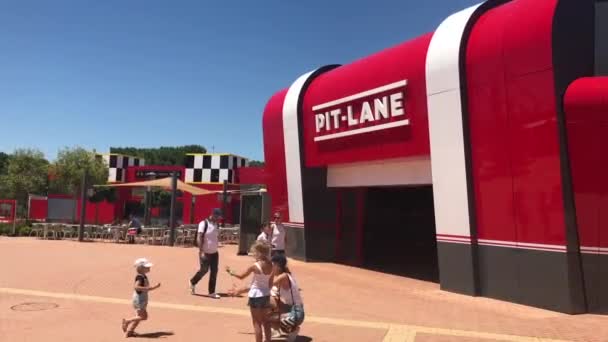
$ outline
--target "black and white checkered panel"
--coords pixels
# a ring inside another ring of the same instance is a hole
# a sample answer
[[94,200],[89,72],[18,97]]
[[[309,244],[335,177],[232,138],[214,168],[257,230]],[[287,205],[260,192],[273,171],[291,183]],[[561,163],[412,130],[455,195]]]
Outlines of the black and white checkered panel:
[[234,183],[235,179],[234,172],[236,168],[249,165],[247,159],[231,155],[187,155],[185,164],[186,170],[185,179],[187,183],[223,183],[225,179],[229,183]]
[[114,155],[104,155],[103,158],[105,162],[109,167],[108,182],[125,182],[126,176],[126,168],[130,166],[142,166],[146,163],[143,159],[139,158],[112,154]]

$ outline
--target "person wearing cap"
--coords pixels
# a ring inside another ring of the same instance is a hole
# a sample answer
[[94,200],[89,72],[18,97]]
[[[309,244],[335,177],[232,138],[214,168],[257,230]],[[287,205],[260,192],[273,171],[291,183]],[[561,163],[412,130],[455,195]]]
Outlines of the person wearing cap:
[[219,231],[218,222],[222,215],[221,209],[214,208],[210,217],[200,222],[198,228],[199,264],[199,269],[195,275],[191,278],[189,282],[191,294],[196,294],[195,288],[198,283],[210,269],[211,270],[208,285],[209,297],[219,300],[220,296],[216,292],[216,282],[218,271],[219,258],[218,247],[218,236]]
[[278,254],[285,255],[285,246],[286,234],[285,229],[282,223],[282,218],[280,212],[276,212],[273,216],[274,220],[271,225],[271,236],[270,240],[272,245],[272,257]]
[[145,258],[140,258],[135,261],[134,266],[137,273],[135,278],[134,291],[132,299],[133,306],[136,311],[136,316],[128,320],[124,319],[122,321],[122,329],[126,337],[133,337],[138,335],[134,332],[136,328],[140,322],[148,319],[147,307],[148,303],[148,292],[158,289],[162,285],[159,283],[154,286],[150,287],[148,278],[146,274],[150,272],[150,268],[154,265]]

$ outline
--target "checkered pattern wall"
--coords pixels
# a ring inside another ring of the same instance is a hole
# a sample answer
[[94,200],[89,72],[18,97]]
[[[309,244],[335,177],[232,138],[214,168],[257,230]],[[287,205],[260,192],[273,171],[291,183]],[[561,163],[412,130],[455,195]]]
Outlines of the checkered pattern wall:
[[114,154],[110,154],[108,155],[102,155],[103,159],[109,167],[109,171],[108,182],[124,182],[126,177],[126,168],[130,166],[143,166],[145,162],[144,159],[129,156]]
[[248,160],[238,156],[227,154],[190,154],[186,156],[186,166],[185,181],[188,183],[223,183],[225,179],[229,183],[236,183],[235,174],[235,169],[242,167],[248,166]]

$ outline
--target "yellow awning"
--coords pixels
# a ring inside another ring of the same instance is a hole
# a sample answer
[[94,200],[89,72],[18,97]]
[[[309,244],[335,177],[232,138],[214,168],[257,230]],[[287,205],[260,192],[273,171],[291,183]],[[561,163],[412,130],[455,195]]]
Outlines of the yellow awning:
[[[95,185],[95,187],[159,187],[167,190],[171,190],[171,176],[166,178],[158,179],[148,181],[144,181],[127,183],[120,183],[99,185]],[[193,195],[205,195],[219,193],[222,191],[212,191],[204,189],[199,188],[185,183],[178,179],[177,182],[177,189],[181,191],[187,192]]]

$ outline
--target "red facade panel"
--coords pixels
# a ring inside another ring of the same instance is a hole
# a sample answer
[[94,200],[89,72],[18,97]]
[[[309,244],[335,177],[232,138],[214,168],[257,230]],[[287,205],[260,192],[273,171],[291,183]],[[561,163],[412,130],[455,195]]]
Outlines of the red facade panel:
[[[303,138],[306,166],[312,167],[354,162],[413,156],[429,156],[429,137],[426,92],[425,71],[426,54],[433,34],[428,34],[347,65],[340,67],[319,76],[310,85],[304,97],[302,123],[304,132]],[[347,132],[363,128],[373,128],[390,123],[402,122],[406,118],[410,124],[315,142],[315,138]],[[363,93],[403,81],[407,82],[404,86],[391,88],[363,96]],[[367,106],[374,113],[372,120],[363,120],[363,112]],[[324,127],[318,129],[317,116],[327,113]],[[385,118],[375,111],[384,108],[388,111]],[[333,110],[340,111],[335,117],[328,114]],[[405,113],[398,112],[400,104]],[[317,110],[312,107],[323,107]],[[348,100],[354,96],[358,98]]]
[[285,151],[283,121],[282,117],[284,100],[287,93],[287,88],[274,95],[269,101],[264,110],[263,118],[264,151],[266,164],[265,169],[268,176],[266,182],[271,197],[272,211],[281,211],[285,221],[289,221],[288,198],[287,190],[286,171]]
[[238,179],[240,184],[266,184],[266,176],[264,167],[242,167],[237,169],[236,170]]
[[510,124],[514,191],[515,215],[518,238],[517,242],[548,244],[553,245],[565,245],[565,221],[558,131],[556,119],[557,112],[553,84],[552,70],[531,74],[510,81],[507,86],[508,100],[511,125]]
[[46,220],[48,213],[48,202],[46,198],[31,198],[29,206],[29,219],[32,220],[42,221]]
[[608,77],[589,77],[580,79],[571,84],[564,98],[564,104],[566,112],[568,143],[568,150],[570,158],[574,196],[580,245],[584,252],[600,252],[600,248],[608,248],[608,235],[603,228],[608,222],[608,180],[606,176],[608,172],[608,163],[602,152],[608,148],[608,101]]
[[504,59],[506,76],[509,79],[539,71],[551,69],[553,65],[552,61],[553,57],[552,53],[553,25],[554,16],[557,0],[545,0],[541,1],[531,0],[519,0],[509,2],[491,11],[495,14],[488,20],[504,20],[502,37],[503,43],[502,51],[494,51],[502,54]]
[[506,241],[512,243],[531,243],[553,245],[565,245],[565,229],[556,104],[552,69],[552,22],[556,1],[514,1],[489,11],[481,17],[472,30],[467,48],[466,66],[471,152],[478,235],[480,239]]

